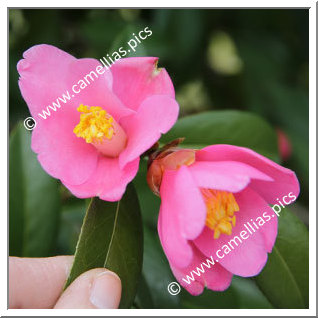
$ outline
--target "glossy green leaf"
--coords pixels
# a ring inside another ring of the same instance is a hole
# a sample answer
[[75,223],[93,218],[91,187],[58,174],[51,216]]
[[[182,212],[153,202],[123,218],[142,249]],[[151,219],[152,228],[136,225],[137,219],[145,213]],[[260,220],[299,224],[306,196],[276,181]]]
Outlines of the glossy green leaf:
[[201,148],[209,145],[218,144],[228,144],[247,147],[273,160],[278,161],[277,137],[275,131],[268,123],[258,116],[247,112],[230,110],[224,111],[211,111],[185,117],[180,119],[175,125],[160,141],[165,143],[180,137],[186,137],[185,141],[180,145],[184,147]]
[[272,252],[264,269],[255,279],[259,287],[274,306],[278,308],[308,308],[309,288],[309,245],[308,230],[299,219],[285,208],[280,214],[279,221],[279,228],[277,240]]
[[[126,58],[128,57],[139,56],[147,56],[146,43],[147,45],[147,38],[140,43],[135,47],[135,51],[132,50],[128,44],[128,43],[131,39],[137,43],[133,35],[133,34],[137,34],[146,27],[142,24],[135,26],[128,24],[123,29],[115,38],[109,51],[113,54],[118,51],[120,55]],[[124,56],[119,51],[120,47],[121,48],[127,52]]]
[[158,237],[157,231],[154,229],[152,230],[145,226],[144,231],[145,235],[144,248],[144,254],[143,273],[146,282],[149,287],[151,295],[155,308],[159,308],[163,309],[168,308],[179,308],[179,302],[180,300],[179,295],[174,296],[170,294],[167,289],[168,285],[172,282],[176,280],[173,275],[170,268],[169,264],[163,251]]
[[232,284],[230,288],[236,293],[238,301],[238,308],[245,309],[267,309],[274,308],[256,284],[254,280],[250,278],[241,277],[237,276],[233,276]]
[[62,208],[60,220],[60,227],[58,235],[58,254],[65,255],[73,255],[75,252],[77,241],[80,233],[83,220],[85,213],[86,208],[85,203],[86,200],[77,199],[76,202],[64,204]]
[[74,262],[68,279],[65,288],[77,277],[84,272],[90,269],[100,267],[104,267],[118,274],[122,283],[122,295],[120,308],[130,308],[135,297],[142,267],[143,245],[143,235],[141,217],[139,204],[136,192],[132,184],[127,187],[126,193],[120,201],[116,202],[108,202],[95,198],[92,199],[85,216],[76,249]]
[[9,156],[9,255],[14,256],[41,257],[52,255],[55,251],[58,222],[60,207],[60,198],[57,180],[50,177],[42,168],[37,160],[36,156],[31,149],[31,133],[24,128],[23,124],[19,124],[12,132],[10,137]]
[[182,303],[182,308],[191,309],[191,308],[196,309],[228,309],[239,308],[239,304],[237,295],[235,291],[232,287],[223,292],[217,292],[206,289],[201,295],[197,296],[193,296],[186,291],[187,290],[182,290],[182,300],[181,305]]
[[182,307],[186,308],[207,309],[205,308],[218,309],[233,309],[237,308],[256,309],[264,309],[273,308],[266,298],[251,279],[233,276],[232,282],[229,288],[222,292],[218,292],[205,289],[203,293],[198,296],[193,296],[184,290],[182,293]]
[[138,196],[141,208],[142,216],[144,222],[148,225],[152,227],[156,227],[157,223],[157,219],[159,212],[160,205],[161,201],[159,197],[153,194],[148,185],[146,180],[147,172],[147,162],[144,158],[140,162],[139,169],[137,175],[134,180],[134,184],[138,190]]
[[137,294],[134,303],[135,307],[141,309],[155,309],[154,304],[151,293],[151,290],[144,277],[144,275],[142,275],[141,278],[140,285],[139,283]]

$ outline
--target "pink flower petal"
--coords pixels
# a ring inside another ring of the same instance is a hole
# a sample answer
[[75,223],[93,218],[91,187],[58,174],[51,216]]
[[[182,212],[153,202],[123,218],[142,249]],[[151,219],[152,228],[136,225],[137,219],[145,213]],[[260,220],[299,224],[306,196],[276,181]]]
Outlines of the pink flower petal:
[[[49,105],[54,108],[53,101],[57,105],[56,101],[58,97],[62,98],[65,93],[65,103],[59,99],[59,105],[55,106],[56,110],[49,108],[51,116],[44,120],[47,122],[58,117],[55,122],[59,120],[64,116],[71,114],[75,115],[73,111],[81,104],[86,104],[90,106],[100,106],[105,108],[117,120],[134,112],[124,106],[116,96],[111,92],[112,80],[112,75],[109,70],[102,74],[96,73],[96,67],[101,65],[98,61],[93,59],[77,59],[57,48],[49,45],[38,45],[31,48],[24,53],[24,59],[20,60],[17,66],[20,75],[19,84],[22,94],[29,107],[32,116],[37,120],[44,121],[38,114],[43,114],[42,111]],[[75,84],[75,91],[81,91],[77,94],[72,89]],[[83,85],[81,90],[79,85]]]
[[261,180],[252,180],[249,186],[262,196],[268,203],[275,204],[277,203],[277,198],[281,198],[291,192],[297,197],[299,193],[299,185],[298,180],[294,172],[277,164],[270,160],[247,148],[228,145],[213,145],[196,152],[197,161],[226,161],[228,160],[241,162],[257,169],[273,179],[273,182],[265,182]]
[[24,59],[19,62],[17,67],[20,74],[19,85],[23,96],[29,107],[31,114],[37,121],[37,125],[32,134],[32,148],[38,155],[39,161],[44,169],[51,175],[73,185],[80,184],[86,181],[96,168],[98,153],[92,145],[88,144],[81,138],[76,137],[73,130],[79,121],[80,114],[75,109],[82,103],[91,106],[101,106],[112,112],[118,118],[132,114],[131,110],[123,106],[119,100],[110,90],[112,83],[111,72],[105,73],[76,95],[69,100],[65,98],[66,104],[60,101],[60,107],[56,106],[56,111],[49,109],[52,115],[43,120],[38,114],[49,105],[55,106],[51,103],[68,90],[72,94],[71,87],[100,64],[94,59],[77,59],[57,48],[49,45],[38,45],[31,48],[24,53]]
[[125,130],[128,137],[128,142],[124,151],[120,154],[119,161],[121,167],[126,166],[124,165],[138,157],[152,146],[160,137],[162,133],[166,133],[173,125],[176,121],[178,116],[179,106],[175,100],[167,96],[163,96],[155,95],[144,100],[139,109],[137,114],[122,118],[120,122],[121,125]]
[[38,123],[32,134],[32,140],[31,144],[32,150],[38,154],[38,159],[44,170],[53,177],[60,179],[64,182],[74,184],[74,185],[83,183],[90,177],[96,168],[98,155],[97,151],[91,144],[87,144],[84,139],[76,137],[76,136],[70,129],[76,125],[76,121],[71,117],[67,116],[57,125],[51,124],[47,126],[42,122]]
[[[276,230],[271,233],[270,237],[265,237],[259,229],[254,232],[251,228],[251,235],[244,225],[248,222],[253,226],[251,219],[255,221],[257,217],[262,215],[264,207],[263,201],[258,200],[254,201],[253,193],[248,188],[234,195],[240,208],[239,212],[235,213],[236,217],[236,225],[232,231],[232,235],[227,235],[223,234],[217,239],[213,239],[213,232],[207,226],[201,235],[194,241],[196,246],[208,257],[212,256],[218,258],[220,264],[231,273],[244,277],[255,276],[262,270],[266,263],[267,259],[266,243],[265,239],[269,242]],[[240,235],[241,231],[245,231],[248,235],[242,235],[247,239],[243,239]],[[227,250],[228,254],[225,254],[226,246],[232,251]],[[221,250],[218,255],[216,254],[218,250]],[[274,228],[277,226],[273,223]]]
[[[171,266],[171,269],[178,282],[179,282],[181,286],[187,290],[191,295],[196,296],[201,295],[204,290],[204,284],[200,282],[200,279],[198,279],[194,281],[190,284],[188,284],[181,279],[185,277],[186,277],[187,273],[185,270],[176,268],[176,267]],[[191,267],[190,265],[189,268]]]
[[111,158],[100,156],[98,160],[98,165],[92,176],[85,183],[78,185],[72,185],[64,182],[64,185],[76,196],[80,198],[87,198],[97,196],[102,200],[113,201],[119,201],[126,189],[127,184],[134,178],[137,172],[139,164],[139,158],[131,162],[123,169],[119,169],[118,158]]
[[[36,45],[25,51],[23,55],[24,59],[20,60],[16,66],[20,76],[19,83],[22,95],[27,103],[33,117],[37,118],[37,112],[39,112],[54,100],[66,90],[64,79],[64,70],[68,68],[69,64],[76,60],[73,56],[53,46],[47,45]],[[43,91],[43,89],[48,89],[47,91]]]
[[[78,95],[74,94],[74,100],[76,105],[78,106],[82,104],[90,106],[100,106],[113,116],[117,122],[123,117],[136,113],[134,111],[126,107],[112,91],[113,79],[110,70],[103,69],[105,72],[99,75],[96,71],[96,67],[101,65],[97,60],[88,58],[83,59],[78,59],[70,63],[68,71],[73,76],[66,79],[67,81],[66,87],[70,88],[84,78],[90,83],[81,91]],[[76,90],[79,91],[79,84],[77,84]],[[96,79],[95,73],[98,77]]]
[[181,236],[180,231],[180,226],[176,217],[175,214],[169,216],[166,206],[161,204],[159,213],[158,222],[158,232],[161,244],[164,251],[169,261],[175,266],[181,267],[185,267],[191,262],[192,256],[192,249],[188,242],[185,238]]
[[192,262],[185,268],[180,269],[172,266],[171,268],[180,285],[184,287],[187,291],[193,295],[200,295],[203,291],[204,287],[216,291],[224,291],[230,286],[233,275],[217,263],[215,262],[213,266],[210,257],[208,262],[206,257],[194,246],[193,248],[194,254]]
[[[175,203],[175,207],[174,208],[179,215],[179,221],[181,228],[183,236],[188,239],[193,239],[197,237],[202,231],[205,225],[206,213],[206,207],[200,191],[198,187],[196,186],[187,166],[182,166],[177,172],[175,177],[175,181],[170,191],[172,192]],[[164,196],[163,200],[167,199]]]
[[154,95],[166,95],[172,98],[175,97],[173,85],[169,76],[165,69],[157,69],[156,64],[159,58],[153,57],[133,57],[129,58],[124,58],[117,61],[112,65],[111,70],[114,79],[113,82],[113,91],[125,105],[125,106],[137,111],[144,100],[148,97]]
[[233,192],[238,192],[245,188],[249,183],[252,177],[261,180],[271,181],[272,179],[263,173],[254,168],[242,163],[233,161],[223,161],[215,162],[201,161],[197,161],[189,167],[190,171],[194,178],[197,186],[204,188],[214,189]]
[[[160,189],[161,198],[162,200],[158,222],[159,235],[161,243],[170,263],[174,266],[181,268],[185,267],[191,262],[192,256],[192,249],[188,242],[188,237],[202,230],[202,214],[206,212],[202,197],[191,181],[191,177],[185,168],[180,171],[172,171],[168,170],[164,173]],[[189,213],[198,210],[198,221],[193,218]],[[178,181],[184,177],[184,185]],[[193,231],[189,226],[193,221]],[[185,195],[181,192],[186,189]],[[190,216],[190,221],[186,218]],[[183,210],[186,206],[186,211]]]
[[[261,196],[249,187],[245,190],[244,196],[248,196],[248,200],[253,202],[253,206],[257,206],[257,211],[255,208],[253,219],[259,228],[258,231],[263,235],[266,251],[270,253],[275,243],[278,231],[278,218],[271,207],[268,204]],[[268,221],[265,220],[270,218],[270,220]],[[264,217],[264,213],[267,215]]]

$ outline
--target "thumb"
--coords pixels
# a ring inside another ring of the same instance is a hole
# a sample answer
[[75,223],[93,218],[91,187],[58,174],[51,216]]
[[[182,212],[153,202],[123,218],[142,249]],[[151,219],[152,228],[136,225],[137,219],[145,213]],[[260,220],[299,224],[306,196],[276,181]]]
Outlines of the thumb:
[[109,309],[118,308],[120,302],[121,292],[121,282],[118,276],[114,273],[103,268],[97,268],[88,271],[77,277],[67,289],[61,295],[54,308],[57,309]]

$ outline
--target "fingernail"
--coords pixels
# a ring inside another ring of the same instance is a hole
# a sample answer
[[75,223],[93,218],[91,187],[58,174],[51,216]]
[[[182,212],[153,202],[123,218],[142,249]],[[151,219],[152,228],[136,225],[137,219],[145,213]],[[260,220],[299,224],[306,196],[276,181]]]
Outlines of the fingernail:
[[120,300],[121,294],[121,282],[118,276],[114,273],[110,271],[106,271],[97,275],[95,278],[91,289],[90,298],[91,303],[96,307],[102,309],[113,309],[118,308]]

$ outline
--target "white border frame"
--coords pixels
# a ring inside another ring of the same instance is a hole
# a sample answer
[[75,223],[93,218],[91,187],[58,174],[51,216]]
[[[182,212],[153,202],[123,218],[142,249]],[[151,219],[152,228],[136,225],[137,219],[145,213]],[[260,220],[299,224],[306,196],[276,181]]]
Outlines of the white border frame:
[[[80,309],[66,310],[36,309],[7,309],[7,267],[8,221],[6,212],[8,208],[8,187],[7,180],[2,177],[1,184],[1,202],[6,202],[6,208],[3,208],[0,234],[2,243],[0,247],[2,261],[0,275],[1,279],[0,302],[0,316],[7,316],[103,316],[107,315],[118,316],[124,315],[139,316],[161,316],[166,315],[187,316],[273,316],[316,316],[316,1],[275,1],[271,0],[265,1],[240,1],[222,1],[218,0],[208,1],[196,0],[197,8],[210,8],[212,4],[214,8],[265,8],[269,7],[278,8],[309,8],[309,80],[309,165],[310,169],[309,194],[309,221],[310,225],[309,238],[309,262],[310,266],[309,273],[309,309],[239,309],[177,309],[173,310],[167,309],[138,309],[102,310]],[[8,70],[8,57],[7,11],[8,7],[41,7],[45,8],[62,7],[76,7],[84,4],[85,2],[65,0],[46,1],[45,4],[41,1],[34,0],[28,1],[15,0],[7,2],[1,6],[1,28],[2,50],[0,51],[2,70]],[[119,4],[123,7],[157,8],[157,6],[144,0],[123,0]],[[103,1],[89,0],[90,6],[84,6],[80,8],[103,7],[107,4],[107,8],[118,8],[119,2],[115,0]],[[1,138],[1,149],[8,149],[8,122],[0,127],[1,135],[7,137],[7,139]],[[176,7],[183,7],[186,2],[167,0],[160,1],[163,8]],[[8,103],[8,82],[6,78],[2,83],[7,83],[1,86],[1,96],[4,102],[2,107]],[[6,175],[8,180],[7,157],[2,156],[1,165],[3,172],[2,176]],[[8,119],[8,109],[6,109],[6,119]],[[7,76],[7,73],[3,72],[2,77]]]

